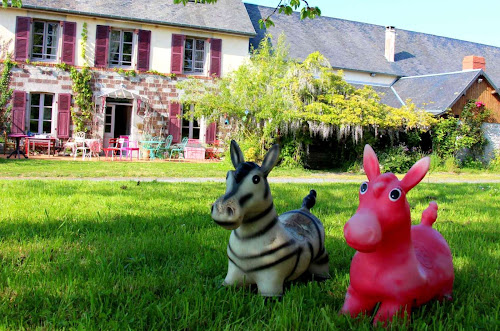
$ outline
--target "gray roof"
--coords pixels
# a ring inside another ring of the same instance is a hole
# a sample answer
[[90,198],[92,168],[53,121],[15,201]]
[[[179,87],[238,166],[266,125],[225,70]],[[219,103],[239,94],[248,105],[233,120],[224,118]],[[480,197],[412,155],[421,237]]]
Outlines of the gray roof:
[[241,0],[218,0],[216,4],[187,3],[186,6],[179,4],[174,4],[172,0],[55,0],[23,0],[23,7],[29,9],[36,9],[67,13],[144,22],[148,23],[166,25],[232,33],[251,36],[255,35],[255,31],[249,18],[246,10]]
[[453,106],[455,103],[480,76],[492,83],[482,70],[471,70],[452,73],[408,77],[404,77],[398,80],[392,87],[400,98],[404,101],[410,99],[418,107],[436,115],[440,115]]
[[[380,97],[380,102],[389,106],[396,108],[400,108],[404,104],[399,98],[395,92],[390,86],[370,85],[370,86]],[[364,87],[366,85],[360,84],[352,84],[355,88],[359,89]]]
[[297,12],[290,16],[282,15],[273,15],[275,26],[268,29],[259,29],[258,20],[263,17],[267,17],[274,9],[267,7],[245,4],[257,34],[251,41],[254,46],[263,38],[266,32],[272,34],[274,43],[281,33],[284,33],[290,46],[290,57],[301,60],[312,52],[318,51],[327,57],[333,67],[354,70],[378,73],[385,73],[398,76],[411,76],[449,72],[454,72],[462,70],[462,61],[465,56],[472,55],[483,56],[486,61],[486,72],[496,85],[500,87],[500,48],[445,37],[403,30],[396,29],[396,46],[395,62],[388,62],[384,56],[385,40],[385,27],[376,25],[327,17],[320,17],[312,20],[308,19],[301,21]]

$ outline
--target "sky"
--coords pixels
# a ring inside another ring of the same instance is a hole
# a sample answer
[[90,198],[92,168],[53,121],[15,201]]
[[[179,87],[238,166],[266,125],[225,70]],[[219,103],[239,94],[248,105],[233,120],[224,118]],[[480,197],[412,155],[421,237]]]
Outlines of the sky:
[[[319,7],[322,12],[322,16],[326,16],[385,26],[394,26],[401,29],[432,34],[500,47],[500,0],[410,0],[308,0],[309,5]],[[280,0],[243,0],[244,2],[273,7],[278,4]]]

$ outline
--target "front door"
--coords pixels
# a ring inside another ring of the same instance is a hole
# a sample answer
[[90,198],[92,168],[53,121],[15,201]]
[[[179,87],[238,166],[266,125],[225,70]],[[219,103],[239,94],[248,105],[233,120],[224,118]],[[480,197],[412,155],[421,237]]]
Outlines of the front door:
[[115,111],[116,105],[107,105],[106,108],[105,116],[104,121],[104,144],[103,144],[105,148],[108,147],[109,140],[110,138],[114,138],[115,124]]

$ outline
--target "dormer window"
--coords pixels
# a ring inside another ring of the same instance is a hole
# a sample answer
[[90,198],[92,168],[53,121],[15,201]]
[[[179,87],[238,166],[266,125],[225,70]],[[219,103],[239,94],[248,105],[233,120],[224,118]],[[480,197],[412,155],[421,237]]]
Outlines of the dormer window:
[[185,41],[184,54],[184,73],[189,74],[203,74],[205,71],[206,54],[205,51],[205,40],[186,37]]
[[110,51],[109,60],[110,66],[115,67],[132,67],[133,49],[133,31],[115,30],[111,30],[110,39]]
[[38,20],[33,22],[33,26],[32,49],[31,56],[32,60],[43,61],[53,61],[57,60],[58,46],[59,24],[55,22],[39,21]]

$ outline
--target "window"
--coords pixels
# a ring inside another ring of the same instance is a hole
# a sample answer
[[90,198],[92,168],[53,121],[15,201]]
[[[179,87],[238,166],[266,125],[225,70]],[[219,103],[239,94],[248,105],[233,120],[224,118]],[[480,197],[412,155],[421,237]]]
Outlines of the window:
[[205,40],[201,39],[187,38],[185,39],[184,56],[184,73],[204,73],[205,69]]
[[200,122],[192,117],[190,120],[183,118],[182,119],[182,128],[181,137],[187,137],[190,139],[200,139]]
[[110,41],[110,66],[121,67],[132,67],[133,47],[133,31],[111,30]]
[[108,107],[110,106],[106,107],[105,118],[105,128],[104,132],[107,133],[111,133],[112,129],[112,107]]
[[53,99],[54,99],[52,94],[32,93],[30,96],[30,107],[28,116],[29,120],[29,131],[33,133],[39,134],[46,133],[51,133],[52,119]]
[[38,21],[34,21],[33,24],[32,54],[32,59],[39,60],[49,61],[58,59],[57,58],[58,34],[59,30],[59,23],[53,22]]

